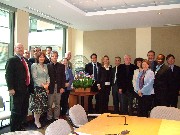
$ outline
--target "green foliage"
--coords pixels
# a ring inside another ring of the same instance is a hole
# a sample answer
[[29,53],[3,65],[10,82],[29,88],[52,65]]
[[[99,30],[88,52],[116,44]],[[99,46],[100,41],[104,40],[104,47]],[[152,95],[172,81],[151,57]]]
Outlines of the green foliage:
[[90,76],[85,76],[87,75],[83,72],[79,72],[81,73],[76,74],[75,78],[73,82],[73,87],[76,88],[90,88],[94,83],[94,81],[92,77]]

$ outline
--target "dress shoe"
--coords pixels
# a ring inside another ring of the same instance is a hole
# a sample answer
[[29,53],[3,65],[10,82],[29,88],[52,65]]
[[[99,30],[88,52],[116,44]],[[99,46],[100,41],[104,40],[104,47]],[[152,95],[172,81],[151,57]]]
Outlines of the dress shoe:
[[19,131],[26,131],[25,127],[22,125],[21,125],[19,129]]

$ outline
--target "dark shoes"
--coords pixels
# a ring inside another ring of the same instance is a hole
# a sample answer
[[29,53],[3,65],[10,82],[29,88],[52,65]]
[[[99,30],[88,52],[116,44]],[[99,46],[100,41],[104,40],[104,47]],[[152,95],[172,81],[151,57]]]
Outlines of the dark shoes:
[[67,120],[67,119],[66,115],[63,115],[58,118],[62,119]]

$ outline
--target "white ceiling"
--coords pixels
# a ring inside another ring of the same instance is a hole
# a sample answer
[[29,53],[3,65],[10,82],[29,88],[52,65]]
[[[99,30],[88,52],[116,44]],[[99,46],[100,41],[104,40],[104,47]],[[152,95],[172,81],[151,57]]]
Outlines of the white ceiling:
[[100,30],[125,29],[130,28],[153,27],[161,27],[167,24],[180,24],[180,0],[1,0],[1,3],[29,12],[60,23],[68,26],[73,28],[85,31]]

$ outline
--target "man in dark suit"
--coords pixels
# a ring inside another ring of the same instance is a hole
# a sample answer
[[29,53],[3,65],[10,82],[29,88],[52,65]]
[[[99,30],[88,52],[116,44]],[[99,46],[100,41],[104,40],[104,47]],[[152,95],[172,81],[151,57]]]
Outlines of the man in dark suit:
[[[98,62],[97,61],[97,56],[94,52],[90,57],[91,58],[91,62],[85,65],[85,72],[89,74],[89,75],[93,75],[95,82],[91,88],[91,91],[96,92],[98,92],[97,82],[98,76],[98,72],[101,66],[102,65]],[[93,112],[93,107],[92,102],[93,96],[89,96],[88,99],[88,112],[91,113]],[[98,111],[98,104],[97,104],[99,99],[98,94],[95,96],[96,102],[95,109],[97,113]]]
[[114,113],[119,114],[120,110],[119,109],[120,102],[121,94],[119,94],[119,90],[117,84],[117,77],[116,77],[118,66],[119,66],[121,62],[121,58],[118,56],[116,57],[115,58],[115,67],[112,68],[112,91],[113,101],[114,109]]
[[[124,58],[124,64],[122,64],[118,66],[117,75],[117,83],[119,91],[119,92],[121,95],[120,106],[122,107],[122,111],[121,109],[120,112],[122,114],[127,114],[132,115],[133,104],[134,90],[132,82],[133,77],[134,73],[134,71],[137,67],[133,64],[131,64],[131,56],[129,55],[125,55]],[[129,107],[129,111],[128,109]]]
[[164,62],[165,60],[165,56],[163,54],[159,54],[156,59],[157,63],[156,69],[155,72],[154,89],[155,95],[155,106],[167,106],[167,101],[169,85],[169,81],[171,77],[170,76],[170,69],[167,65],[166,66]]
[[[41,48],[39,47],[34,47],[33,52],[33,54],[34,52],[33,57],[29,58],[29,60],[30,64],[37,63],[37,59],[36,59],[39,52],[41,52]],[[44,64],[46,64],[50,63],[50,61],[46,56],[45,59]]]
[[23,57],[24,49],[23,45],[21,43],[17,43],[14,48],[15,54],[16,55],[11,58],[9,58],[6,64],[6,73],[5,75],[8,88],[9,92],[10,97],[11,95],[12,107],[11,112],[10,127],[11,131],[25,130],[24,129],[22,126],[22,123],[26,117],[28,112],[29,100],[29,96],[28,87],[30,83],[30,74],[28,66],[28,65],[27,61],[26,63]]
[[[58,56],[58,52],[56,51],[52,51],[51,54],[51,63],[47,65],[48,69],[48,73],[50,78],[49,90],[48,99],[48,110],[47,119],[52,121],[54,115],[54,117],[54,119],[59,119],[60,113],[60,105],[61,95],[64,91],[66,81],[65,72],[65,66],[62,64],[57,62]],[[53,101],[55,104],[54,114],[53,116],[52,111],[52,107]]]
[[150,69],[155,72],[157,63],[155,60],[155,52],[152,50],[150,50],[147,54],[148,61],[150,62]]
[[170,75],[171,73],[171,78],[169,78],[169,82],[168,97],[168,102],[167,100],[168,106],[176,107],[177,109],[178,97],[180,89],[180,67],[175,65],[174,66],[175,60],[175,59],[174,55],[170,54],[168,56],[167,54],[166,60],[171,70]]

